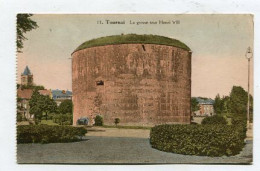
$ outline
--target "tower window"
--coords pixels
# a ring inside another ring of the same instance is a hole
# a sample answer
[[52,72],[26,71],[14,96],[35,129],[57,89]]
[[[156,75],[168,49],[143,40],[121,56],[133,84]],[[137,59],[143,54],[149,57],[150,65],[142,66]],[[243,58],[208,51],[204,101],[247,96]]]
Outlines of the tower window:
[[142,45],[143,50],[146,51],[145,47],[146,46]]
[[96,84],[97,86],[104,85],[104,81],[102,80],[98,80],[100,81],[96,81]]

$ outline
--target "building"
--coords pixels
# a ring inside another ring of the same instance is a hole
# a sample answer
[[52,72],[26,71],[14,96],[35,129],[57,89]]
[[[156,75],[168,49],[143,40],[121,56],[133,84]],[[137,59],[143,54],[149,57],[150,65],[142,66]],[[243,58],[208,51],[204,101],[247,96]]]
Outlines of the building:
[[[21,88],[17,89],[17,112],[21,114],[24,118],[31,119],[33,119],[33,115],[30,114],[29,111],[30,110],[29,101],[30,100],[33,93],[33,89],[24,89]],[[39,90],[38,92],[42,95],[49,95],[47,96],[51,97],[51,91],[49,90]]]
[[72,100],[72,92],[67,90],[65,91],[66,90],[61,90],[57,89],[55,90],[51,90],[51,98],[56,102],[58,106],[60,105],[62,101],[66,100],[70,99],[68,100]]
[[[21,85],[17,90],[17,113],[22,115],[24,117],[22,118],[33,119],[33,114],[32,116],[29,112],[30,107],[29,104],[29,100],[30,100],[33,93],[33,88],[35,87],[33,81],[33,75],[28,66],[26,66],[26,67],[21,75]],[[48,95],[51,99],[51,91],[49,90],[43,89],[45,90],[38,90],[38,92],[42,95]],[[29,85],[29,89],[28,87]]]
[[191,52],[189,47],[183,43],[177,40],[161,36],[153,35],[143,35],[130,34],[126,35],[120,35],[97,38],[86,42],[79,46],[72,54],[72,76],[73,106],[73,124],[76,125],[78,119],[84,117],[92,119],[97,115],[101,115],[106,125],[113,125],[115,118],[119,118],[122,125],[151,125],[167,123],[174,123],[189,124],[191,115]]
[[206,98],[204,98],[196,97],[197,102],[198,101],[200,108],[198,111],[195,111],[195,116],[211,116],[215,114],[213,104],[214,106],[214,100]]
[[24,86],[33,85],[33,75],[30,70],[28,66],[26,66],[23,73],[21,75],[21,85],[26,85]]

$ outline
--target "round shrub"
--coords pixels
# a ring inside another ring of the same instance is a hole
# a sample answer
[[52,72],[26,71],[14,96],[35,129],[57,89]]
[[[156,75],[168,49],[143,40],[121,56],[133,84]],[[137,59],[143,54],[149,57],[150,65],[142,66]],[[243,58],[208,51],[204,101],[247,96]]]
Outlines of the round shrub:
[[236,127],[231,125],[159,125],[152,128],[150,134],[150,143],[153,148],[163,151],[176,153],[188,155],[211,156],[222,156],[224,155],[229,156],[239,154],[239,153],[245,145],[244,141],[245,137],[245,133]]
[[102,116],[98,115],[95,117],[95,125],[98,126],[103,126],[103,120]]
[[203,119],[201,123],[202,125],[206,125],[210,124],[211,125],[218,124],[227,125],[227,120],[222,116],[216,115],[212,115],[214,116],[207,117]]

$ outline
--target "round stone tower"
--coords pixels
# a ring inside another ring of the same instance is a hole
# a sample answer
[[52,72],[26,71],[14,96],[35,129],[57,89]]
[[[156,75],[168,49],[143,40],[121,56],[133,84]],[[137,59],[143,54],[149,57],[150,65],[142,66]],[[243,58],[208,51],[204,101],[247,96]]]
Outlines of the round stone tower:
[[74,106],[73,111],[73,124],[76,125],[78,119],[82,117],[88,118],[91,126],[96,115],[102,115],[105,125],[114,125],[115,117],[120,119],[120,125],[147,125],[145,126],[167,123],[174,123],[189,124],[191,112],[191,53],[190,48],[183,43],[177,40],[161,36],[153,35],[143,35],[130,34],[126,35],[120,35],[104,37],[88,41],[79,46],[72,54],[72,78],[73,102]]

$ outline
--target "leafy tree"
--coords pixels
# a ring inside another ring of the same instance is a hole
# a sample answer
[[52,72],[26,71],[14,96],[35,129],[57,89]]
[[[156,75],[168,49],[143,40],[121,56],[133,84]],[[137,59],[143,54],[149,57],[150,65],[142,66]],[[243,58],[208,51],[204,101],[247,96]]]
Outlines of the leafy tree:
[[238,86],[233,86],[232,90],[230,94],[230,109],[231,113],[238,114],[246,114],[247,110],[247,93],[242,87]]
[[218,114],[221,114],[222,110],[222,102],[220,97],[218,93],[217,96],[215,98],[215,102],[213,106],[214,107],[214,111]]
[[40,119],[40,115],[41,117],[45,112],[46,121],[48,117],[48,113],[55,112],[57,111],[57,105],[53,99],[52,99],[48,96],[40,95],[38,91],[34,91],[32,96],[29,102],[30,110],[30,114],[37,114],[39,117],[39,118],[34,117],[36,118],[34,119]]
[[33,15],[31,14],[18,14],[17,17],[17,29],[16,27],[17,33],[17,38],[16,42],[17,46],[17,51],[20,52],[23,47],[23,41],[28,39],[23,35],[27,32],[37,28],[38,27],[37,23],[30,18]]
[[117,127],[117,124],[119,124],[120,120],[119,118],[115,118],[115,121],[114,122]]
[[40,122],[41,122],[42,115],[42,111],[39,107],[39,106],[36,105],[36,106],[31,107],[29,112],[30,114],[34,114],[35,123],[36,125]]
[[230,113],[230,97],[228,96],[223,96],[222,100],[221,98],[221,102],[222,108],[221,106],[222,110],[221,113],[225,113],[226,114]]
[[72,100],[66,99],[68,100],[64,100],[63,103],[62,101],[58,108],[59,112],[63,114],[69,113],[72,114],[73,104],[72,105]]
[[200,109],[199,103],[196,98],[192,97],[191,100],[191,108],[192,112],[194,112]]
[[48,118],[48,113],[52,113],[57,111],[57,105],[55,101],[48,96],[44,96],[44,103],[41,105],[43,106],[42,110],[45,114],[46,121]]

